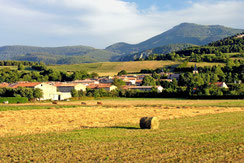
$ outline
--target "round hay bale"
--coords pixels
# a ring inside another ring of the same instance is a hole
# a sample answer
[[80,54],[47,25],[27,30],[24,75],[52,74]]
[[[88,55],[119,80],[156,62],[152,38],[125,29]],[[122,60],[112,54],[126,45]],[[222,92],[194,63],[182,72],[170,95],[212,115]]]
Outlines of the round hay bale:
[[88,105],[84,102],[81,102],[82,105]]
[[97,105],[102,105],[104,103],[100,102],[97,102]]
[[57,104],[57,102],[55,101],[53,101],[52,104]]
[[51,108],[47,108],[50,109],[57,109],[54,107],[49,107]]
[[159,121],[157,117],[142,117],[140,120],[140,128],[143,129],[158,129],[159,127]]

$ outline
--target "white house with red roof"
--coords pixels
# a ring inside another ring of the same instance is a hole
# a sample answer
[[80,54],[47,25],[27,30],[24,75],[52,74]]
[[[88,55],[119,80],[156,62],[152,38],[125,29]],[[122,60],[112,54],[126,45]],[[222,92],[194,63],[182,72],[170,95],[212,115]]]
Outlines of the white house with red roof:
[[86,91],[86,85],[83,84],[70,82],[71,83],[57,83],[53,85],[56,86],[59,93],[60,92],[65,92],[63,93],[67,92],[71,92],[72,90],[76,90],[78,91],[83,90],[81,91]]
[[217,82],[213,84],[220,88],[228,88],[227,84],[224,82]]
[[108,91],[111,91],[117,89],[117,87],[113,85],[109,84],[89,84],[91,85],[87,86],[87,88],[94,89],[104,89]]
[[41,89],[43,93],[43,97],[39,100],[50,100],[48,99],[55,100],[59,100],[59,99],[61,100],[66,99],[67,95],[68,94],[62,94],[59,92],[57,92],[57,88],[55,86],[42,82],[44,83],[40,82],[16,82],[18,83],[11,84],[7,87],[14,88],[22,87],[27,88],[33,88],[33,89],[37,88]]

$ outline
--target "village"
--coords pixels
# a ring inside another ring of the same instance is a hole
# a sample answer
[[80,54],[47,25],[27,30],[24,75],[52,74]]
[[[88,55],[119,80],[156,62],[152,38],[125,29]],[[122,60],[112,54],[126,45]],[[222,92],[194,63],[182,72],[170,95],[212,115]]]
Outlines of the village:
[[[73,90],[86,92],[88,88],[89,89],[97,90],[98,89],[103,89],[109,92],[117,89],[128,90],[135,90],[143,92],[150,92],[154,89],[156,89],[157,93],[162,93],[164,89],[162,86],[158,85],[157,86],[143,85],[143,79],[150,74],[129,74],[125,75],[120,75],[102,77],[92,78],[81,80],[77,80],[66,82],[57,82],[53,81],[45,82],[35,82],[19,81],[15,83],[0,83],[0,88],[10,88],[15,89],[20,88],[30,88],[34,89],[38,88],[42,90],[43,96],[37,100],[53,100],[51,101],[69,100],[72,96],[72,92]],[[176,82],[180,78],[180,74],[174,73],[170,73],[162,72],[158,74],[165,79],[160,78],[160,81],[172,82],[175,78]],[[124,82],[126,84],[119,88],[113,84],[115,79],[118,79]],[[214,83],[217,87],[222,88],[228,88],[225,82],[218,82]],[[199,74],[196,65],[192,73],[195,74]]]
[[[39,100],[66,100],[72,97],[71,92],[73,91],[71,90],[81,91],[81,90],[85,92],[87,88],[92,89],[103,89],[110,92],[110,91],[115,90],[118,88],[116,86],[112,84],[115,78],[123,80],[123,81],[127,84],[121,88],[126,90],[130,89],[134,89],[142,91],[151,91],[153,87],[154,86],[142,86],[142,82],[143,78],[147,75],[124,75],[122,76],[118,76],[110,77],[112,76],[104,77],[100,77],[96,79],[74,80],[76,81],[66,82],[33,82],[21,81],[14,83],[0,83],[0,88],[13,88],[13,89],[21,87],[24,88],[33,88],[33,89],[37,88],[41,89],[43,93],[43,97]],[[156,86],[158,92],[162,92],[163,88],[164,87],[158,86]],[[173,81],[170,79],[166,81]]]

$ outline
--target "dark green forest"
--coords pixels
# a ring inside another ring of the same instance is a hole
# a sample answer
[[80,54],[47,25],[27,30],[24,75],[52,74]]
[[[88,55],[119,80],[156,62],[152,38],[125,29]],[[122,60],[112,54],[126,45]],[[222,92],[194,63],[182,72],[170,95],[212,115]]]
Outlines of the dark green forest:
[[[88,78],[93,78],[98,77],[98,73],[92,73],[90,74],[85,71],[76,71],[72,73],[63,72],[47,68],[47,66],[42,62],[28,62],[22,61],[24,62],[18,61],[5,61],[1,62],[7,64],[5,65],[10,65],[12,64],[13,66],[17,64],[18,66],[18,70],[13,70],[7,67],[7,68],[0,69],[0,83],[3,82],[14,83],[18,81],[42,82],[49,81],[60,81],[64,82],[67,81],[80,80]],[[26,71],[26,66],[28,66]]]
[[207,45],[201,46],[194,46],[181,50],[172,53],[164,54],[152,54],[148,56],[145,60],[185,60],[195,62],[222,62],[226,63],[231,58],[243,58],[244,56],[244,37],[240,37],[238,38],[236,34],[235,36],[228,37],[218,41],[213,42]]
[[209,43],[215,41],[222,39],[229,36],[232,36],[239,33],[244,32],[244,30],[242,29],[235,29],[222,26],[218,25],[202,25],[191,23],[182,23],[178,25],[169,30],[142,42],[135,44],[121,43],[117,43],[106,48],[106,50],[124,55],[129,55],[140,52],[150,49],[172,44],[185,44],[204,45]]

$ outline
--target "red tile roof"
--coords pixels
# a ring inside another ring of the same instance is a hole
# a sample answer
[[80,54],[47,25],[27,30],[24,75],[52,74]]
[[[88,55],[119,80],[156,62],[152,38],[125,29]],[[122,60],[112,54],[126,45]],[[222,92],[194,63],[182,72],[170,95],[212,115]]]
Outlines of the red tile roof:
[[23,82],[19,83],[16,83],[9,85],[11,88],[26,87],[34,87],[42,83],[40,82],[29,82],[21,83]]
[[99,89],[100,88],[108,88],[112,86],[111,84],[91,84],[86,87],[88,88],[95,89],[95,88]]
[[7,83],[0,83],[0,87],[3,88],[3,87],[7,87],[11,84]]
[[80,83],[55,83],[54,86],[59,87],[73,87],[78,85]]

